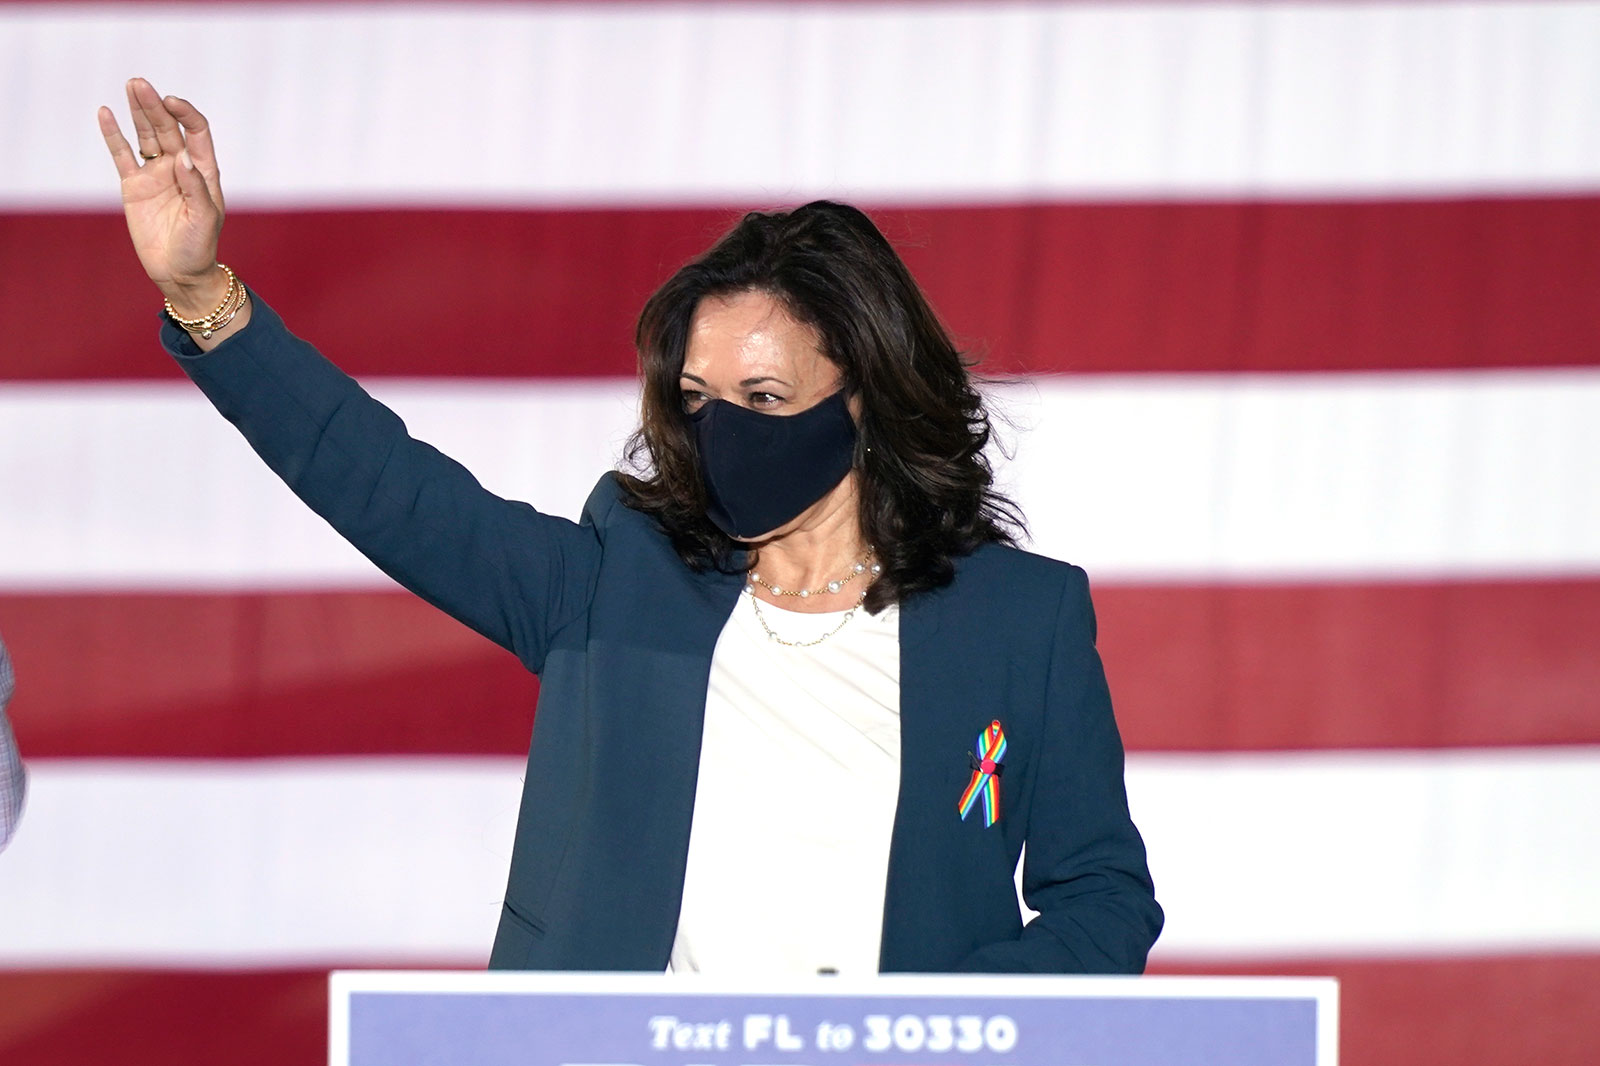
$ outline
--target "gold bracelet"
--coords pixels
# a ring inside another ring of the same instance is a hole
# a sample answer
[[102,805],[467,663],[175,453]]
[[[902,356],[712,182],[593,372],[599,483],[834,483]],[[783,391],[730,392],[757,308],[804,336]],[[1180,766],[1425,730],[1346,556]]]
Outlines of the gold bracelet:
[[189,333],[207,339],[227,325],[247,303],[247,291],[230,267],[219,263],[229,279],[229,285],[220,304],[210,313],[200,318],[186,319],[177,315],[170,299],[164,301],[164,309],[173,322]]
[[216,309],[207,315],[192,319],[185,319],[177,315],[169,299],[164,301],[164,307],[169,316],[173,318],[174,322],[186,328],[193,326],[199,326],[222,312],[234,295],[237,279],[233,271],[225,265],[217,264],[228,276],[229,284],[222,301]]
[[207,315],[192,319],[185,319],[177,315],[169,300],[165,302],[166,311],[180,327],[191,334],[207,339],[231,321],[246,301],[247,293],[233,272],[224,265],[220,264],[228,276],[229,286],[219,306]]
[[237,290],[237,301],[230,307],[213,320],[209,328],[201,332],[201,337],[208,340],[212,334],[225,328],[248,302],[248,295],[241,283]]

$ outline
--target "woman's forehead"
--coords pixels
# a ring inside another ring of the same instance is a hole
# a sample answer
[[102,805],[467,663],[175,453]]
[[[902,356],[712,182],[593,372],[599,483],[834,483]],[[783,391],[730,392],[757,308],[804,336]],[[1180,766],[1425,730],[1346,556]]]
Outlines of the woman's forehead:
[[707,381],[729,384],[755,377],[772,376],[795,383],[819,375],[831,375],[836,369],[823,353],[820,338],[812,327],[795,319],[777,299],[764,292],[751,291],[724,296],[702,298],[692,317],[683,371]]

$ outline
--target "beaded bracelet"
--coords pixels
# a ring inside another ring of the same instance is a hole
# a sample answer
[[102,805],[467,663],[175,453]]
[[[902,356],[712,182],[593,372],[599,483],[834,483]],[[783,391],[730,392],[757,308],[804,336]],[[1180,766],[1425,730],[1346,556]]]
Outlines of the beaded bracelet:
[[247,302],[247,291],[230,268],[219,263],[229,278],[229,286],[219,306],[205,317],[185,319],[177,315],[170,299],[164,301],[164,308],[169,317],[179,326],[192,335],[208,339],[216,332],[227,326]]

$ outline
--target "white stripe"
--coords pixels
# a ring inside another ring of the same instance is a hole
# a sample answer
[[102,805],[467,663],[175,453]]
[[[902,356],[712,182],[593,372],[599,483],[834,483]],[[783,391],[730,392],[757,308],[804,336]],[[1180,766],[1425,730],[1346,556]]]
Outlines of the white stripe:
[[1169,922],[1155,953],[1161,959],[1548,951],[1600,949],[1600,784],[1600,747],[1415,753],[1355,753],[1139,755],[1130,759],[1128,783],[1132,811],[1146,838],[1158,896]]
[[[1043,378],[1000,388],[998,405],[1014,422],[1015,458],[999,471],[1030,517],[1037,550],[1084,565],[1099,580],[1389,578],[1589,575],[1600,569],[1600,370],[1325,375]],[[169,589],[384,586],[386,580],[293,498],[186,382],[168,384],[0,386],[0,498],[28,502],[0,510],[0,589]],[[373,388],[405,416],[413,432],[461,460],[491,489],[573,517],[601,472],[615,462],[634,418],[633,382],[401,382],[385,378]]]
[[[305,586],[392,587],[389,581],[294,498],[190,384],[0,385],[0,498],[33,501],[31,506],[0,509],[0,588],[265,588]],[[633,382],[388,382],[372,387],[405,417],[414,435],[431,441],[467,465],[484,486],[574,519],[599,476],[616,464],[637,415]]]
[[[116,206],[116,182],[93,123],[96,105],[122,106],[122,79],[136,73],[197,102],[215,123],[231,206],[434,203],[535,204],[789,202],[824,194],[882,202],[1001,201],[1041,198],[1428,195],[1600,188],[1600,3],[965,3],[900,4],[146,5],[0,6],[0,69],[11,73],[8,142],[30,150],[0,152],[0,205]],[[248,47],[173,48],[173,41],[248,42]]]
[[343,959],[375,962],[486,963],[504,890],[524,762],[515,758],[400,758],[216,762],[33,760],[30,807],[0,870],[0,966],[298,964]]
[[[38,761],[31,809],[0,871],[0,966],[373,964],[412,961],[481,965],[486,957],[504,885],[523,763],[517,759],[371,759],[223,763]],[[1134,756],[1129,769],[1130,803],[1149,847],[1157,891],[1169,917],[1158,959],[1600,949],[1600,851],[1600,748],[1546,750],[1381,754]]]
[[1002,483],[1014,485],[1042,553],[1081,563],[1096,577],[1112,580],[1394,578],[1600,574],[1600,384],[1600,370],[1553,371],[1041,378],[1014,387],[999,408],[1014,415],[1018,435],[1014,464],[1001,470]]

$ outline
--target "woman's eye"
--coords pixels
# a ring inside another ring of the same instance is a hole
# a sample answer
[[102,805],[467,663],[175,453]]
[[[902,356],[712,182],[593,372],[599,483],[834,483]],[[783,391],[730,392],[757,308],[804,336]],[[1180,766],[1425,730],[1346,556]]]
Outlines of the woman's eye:
[[703,406],[707,398],[703,392],[684,390],[681,395],[684,410],[691,413]]
[[749,403],[751,407],[766,407],[777,406],[783,402],[781,398],[773,394],[764,392],[754,392],[749,395]]

